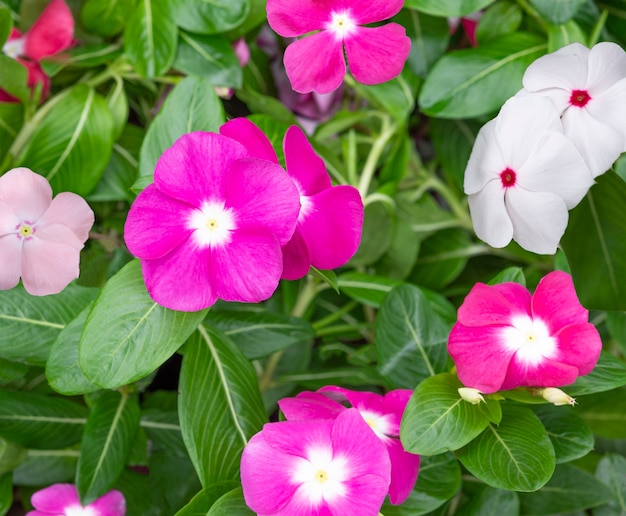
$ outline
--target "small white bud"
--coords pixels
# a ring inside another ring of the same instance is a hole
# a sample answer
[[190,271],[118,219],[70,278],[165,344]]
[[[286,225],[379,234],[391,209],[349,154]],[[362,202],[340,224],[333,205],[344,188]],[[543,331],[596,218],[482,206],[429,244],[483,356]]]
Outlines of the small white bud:
[[463,400],[475,405],[485,401],[480,391],[474,388],[463,387],[458,389],[459,394]]
[[568,395],[560,389],[556,388],[549,387],[541,390],[541,396],[547,401],[557,406],[568,405],[574,406],[576,403],[575,399]]

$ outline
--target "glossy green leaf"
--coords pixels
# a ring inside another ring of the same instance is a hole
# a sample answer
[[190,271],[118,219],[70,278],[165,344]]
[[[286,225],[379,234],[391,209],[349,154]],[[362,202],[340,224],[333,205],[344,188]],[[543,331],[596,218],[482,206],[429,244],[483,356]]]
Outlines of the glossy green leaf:
[[[458,390],[462,385],[456,376],[448,373],[443,373],[428,378],[418,384],[406,407],[401,425],[400,434],[404,448],[408,451],[422,455],[435,455],[448,451],[453,451],[465,445],[482,432],[489,424],[489,418],[485,409],[480,406],[468,403],[460,397]],[[489,400],[488,403],[499,403]]]
[[613,499],[605,506],[593,513],[599,516],[614,516],[621,515],[626,513],[626,459],[624,456],[615,454],[608,454],[599,461],[595,472],[596,478],[609,488],[613,494]]
[[338,284],[341,291],[351,298],[357,301],[376,308],[380,306],[385,298],[392,288],[401,284],[401,281],[395,280],[380,276],[374,276],[363,273],[353,272],[348,272],[338,276]]
[[114,143],[113,150],[110,160],[106,167],[102,178],[94,191],[89,197],[89,201],[123,201],[132,202],[135,197],[131,189],[137,179],[138,171],[138,162],[120,143]]
[[10,9],[4,4],[0,4],[0,46],[3,46],[7,40],[10,34],[13,27],[13,20]]
[[224,123],[224,115],[222,105],[215,93],[213,84],[204,78],[193,76],[189,76],[181,81],[170,93],[159,113],[150,126],[148,130],[141,149],[140,162],[140,176],[152,176],[158,159],[165,149],[169,148],[179,137],[186,133],[194,131],[210,131],[217,132],[220,125]]
[[478,22],[476,29],[476,40],[479,45],[484,43],[489,40],[501,35],[515,32],[522,23],[523,15],[522,11],[518,4],[511,1],[505,0],[493,4],[487,9],[486,9]]
[[553,447],[545,429],[537,417],[527,407],[509,406],[505,404],[503,408],[503,418],[499,425],[491,424],[475,439],[457,452],[458,457],[463,465],[480,480],[493,487],[524,492],[537,490],[547,483],[551,477],[555,467],[555,455]]
[[128,19],[124,31],[124,46],[125,52],[138,74],[143,77],[152,78],[163,74],[169,69],[173,62],[175,56],[177,44],[177,30],[170,9],[170,2],[165,2],[158,0],[138,0],[138,5]]
[[116,142],[123,132],[128,122],[129,109],[128,100],[124,87],[124,82],[118,79],[107,95],[106,99],[113,118],[113,140]]
[[575,21],[571,20],[561,25],[551,25],[548,29],[548,52],[554,52],[563,47],[573,43],[580,43],[586,46],[587,44],[587,37],[579,26]]
[[394,280],[404,280],[409,274],[413,267],[420,249],[421,242],[419,238],[416,238],[416,233],[413,228],[413,220],[404,217],[405,214],[398,213],[396,218],[393,222],[393,228],[391,245],[376,267],[376,273],[381,276]]
[[422,111],[426,114],[443,118],[470,118],[492,113],[500,108],[505,101],[516,93],[522,86],[522,77],[527,65],[545,53],[547,46],[542,38],[534,34],[518,32],[497,37],[476,48],[453,51],[442,57],[433,67],[420,92],[418,103]]
[[481,9],[492,3],[495,0],[405,0],[404,7],[414,9],[437,16],[463,16],[472,13]]
[[7,441],[4,439],[0,438],[0,475],[2,475],[13,470],[23,461],[26,456],[26,450],[12,442]]
[[555,451],[556,463],[565,463],[584,456],[594,449],[594,438],[592,432],[575,411],[568,407],[549,405],[543,405],[538,407],[533,408],[533,412],[537,415],[546,429]]
[[626,386],[621,388],[593,395],[581,397],[577,399],[578,404],[577,411],[578,414],[597,436],[613,439],[626,439]]
[[70,449],[48,450],[29,450],[25,459],[13,472],[13,477],[15,485],[26,486],[36,486],[49,485],[57,483],[71,483],[74,479],[79,452],[78,449],[68,448]]
[[186,449],[182,440],[182,435],[177,411],[169,411],[154,409],[142,410],[140,426],[145,432],[151,441],[154,449],[162,449],[182,457],[188,457]]
[[88,31],[106,38],[114,36],[122,32],[130,16],[134,10],[138,0],[87,0],[82,7],[80,14],[82,23]]
[[210,509],[206,516],[220,516],[224,515],[235,516],[254,516],[255,513],[249,509],[245,502],[241,488],[237,488],[232,491],[220,497]]
[[490,285],[494,285],[507,282],[511,282],[518,283],[526,287],[526,279],[524,273],[522,269],[518,267],[508,267],[499,273],[491,279],[488,283]]
[[332,270],[320,270],[312,266],[308,272],[314,277],[318,278],[329,286],[338,293],[339,293],[338,279],[336,273]]
[[577,12],[585,2],[585,0],[530,0],[531,4],[546,21],[556,25],[562,24],[574,17]]
[[0,52],[0,88],[19,100],[26,103],[30,98],[31,92],[27,85],[27,79],[28,73],[26,67],[17,61]]
[[84,196],[91,192],[99,180],[109,159],[113,143],[113,118],[105,99],[85,84],[78,84],[49,101],[42,119],[38,122],[28,143],[17,160],[20,165],[26,166],[46,177],[55,192],[71,191]]
[[0,291],[0,357],[12,360],[24,361],[36,365],[43,365],[49,355],[51,346],[62,330],[94,299],[98,290],[79,286],[72,284],[57,295],[36,297],[29,294],[20,286],[10,290]]
[[185,506],[177,512],[175,516],[206,516],[211,506],[222,496],[238,487],[238,482],[234,481],[224,481],[210,485],[196,494],[192,500]]
[[623,355],[626,356],[626,312],[608,312],[606,322],[607,328],[611,337],[613,340],[621,350]]
[[87,318],[79,343],[79,364],[87,379],[100,387],[114,389],[135,381],[148,375],[169,358],[184,342],[206,315],[206,310],[195,312],[181,312],[170,310],[155,303],[146,291],[139,263],[136,259],[129,263],[110,279],[95,302]]
[[45,73],[52,77],[56,75],[62,70],[67,67],[78,68],[91,68],[108,64],[118,58],[122,55],[122,50],[119,44],[99,43],[94,44],[82,45],[70,48],[58,54],[44,58],[40,63]]
[[407,69],[395,78],[389,81],[380,84],[372,85],[364,85],[357,83],[355,87],[364,97],[370,100],[374,105],[378,106],[394,117],[398,122],[403,123],[411,113],[415,106],[415,99],[419,83],[419,78]]
[[356,266],[365,265],[369,265],[381,258],[391,245],[392,225],[391,217],[386,208],[381,202],[374,202],[365,206],[364,213],[364,219],[361,243],[356,253],[350,261],[350,265]]
[[497,516],[501,515],[514,516],[520,514],[520,503],[518,494],[514,492],[491,487],[487,487],[482,490],[478,496],[474,496],[470,498],[469,502],[460,509],[457,514],[460,516]]
[[29,365],[19,362],[11,361],[0,358],[0,385],[4,385],[23,378],[27,374],[30,369]]
[[626,202],[626,183],[612,170],[596,178],[596,182],[582,202],[570,212],[569,224],[561,241],[561,245],[567,257],[578,296],[582,304],[588,309],[613,310],[626,310],[626,218],[622,216],[621,206]]
[[249,12],[250,6],[248,0],[215,0],[200,2],[193,0],[170,0],[172,7],[174,17],[177,25],[189,31],[204,34],[211,34],[222,33],[228,30],[236,27],[244,21]]
[[562,464],[557,466],[552,477],[542,490],[531,493],[520,494],[522,513],[527,514],[547,515],[558,513],[562,514],[598,506],[612,500],[611,491],[591,474],[574,466],[567,464]]
[[185,345],[179,388],[180,392],[179,407],[180,422],[184,441],[202,484],[206,487],[216,482],[238,478],[240,456],[249,438],[260,430],[266,421],[266,417],[258,386],[256,375],[250,363],[229,339],[213,328],[200,326]]
[[419,288],[409,284],[396,287],[388,294],[381,306],[376,322],[375,332],[376,336],[375,347],[378,358],[379,370],[393,388],[414,388],[419,381],[446,370],[448,357],[446,344],[449,328],[434,311],[425,295]]
[[11,508],[13,504],[13,486],[12,475],[8,473],[0,477],[0,514],[4,515],[8,513]]
[[564,387],[568,394],[575,396],[580,396],[600,392],[608,391],[626,385],[626,363],[610,354],[603,351],[600,356],[599,360],[592,372],[586,376],[578,377],[575,383],[570,386]]
[[27,448],[46,449],[55,449],[67,447],[79,441],[86,421],[87,410],[82,406],[69,400],[32,393],[0,390],[0,436]]
[[18,132],[22,125],[23,115],[23,106],[19,103],[0,103],[0,156],[4,156],[9,149]]
[[76,475],[76,484],[79,494],[84,505],[90,503],[107,492],[114,484],[125,465],[139,427],[140,409],[136,398],[122,392],[103,392],[96,399],[91,409],[84,431]]
[[[185,505],[189,499],[195,495],[201,488],[200,482],[197,476],[192,463],[187,455],[182,457],[165,449],[151,450],[148,466],[150,473],[150,487],[153,494],[152,506],[163,514],[172,515]],[[173,470],[177,473],[172,475]]]

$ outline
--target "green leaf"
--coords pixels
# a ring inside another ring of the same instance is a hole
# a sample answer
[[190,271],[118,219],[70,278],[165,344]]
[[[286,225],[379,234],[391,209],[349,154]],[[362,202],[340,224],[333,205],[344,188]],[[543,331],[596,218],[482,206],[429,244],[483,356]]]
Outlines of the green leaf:
[[0,357],[10,360],[17,360],[36,365],[43,365],[49,356],[51,346],[60,333],[80,312],[87,305],[97,296],[97,289],[82,287],[72,284],[56,295],[36,297],[29,294],[21,286],[5,291],[0,291],[0,323],[2,330],[0,334]]
[[22,486],[36,486],[49,485],[57,483],[65,483],[72,482],[75,475],[76,468],[79,452],[77,449],[63,449],[59,450],[29,450],[26,459],[14,470],[13,475],[14,484]]
[[156,77],[163,74],[171,67],[176,53],[177,41],[177,30],[170,9],[170,3],[157,0],[139,0],[137,7],[127,20],[124,32],[124,46],[125,52],[138,74],[147,78]]
[[137,178],[138,166],[137,160],[119,143],[114,143],[113,150],[110,160],[106,167],[102,178],[98,184],[94,192],[88,197],[89,201],[125,201],[132,203],[135,197],[131,190]]
[[377,354],[380,373],[395,388],[414,388],[419,381],[446,370],[448,358],[446,345],[449,327],[435,312],[424,294],[419,288],[409,284],[396,287],[388,294],[381,306],[376,322],[375,332],[376,336],[375,347]]
[[386,208],[381,202],[373,202],[365,206],[364,213],[364,219],[361,243],[356,253],[350,261],[351,266],[369,265],[377,261],[389,248],[391,244],[392,226],[391,217]]
[[159,113],[150,126],[148,130],[141,149],[140,162],[140,176],[152,176],[158,159],[165,149],[169,148],[179,137],[186,133],[196,131],[210,131],[217,132],[219,128],[225,121],[222,105],[215,93],[213,84],[204,78],[193,76],[189,76],[181,81],[170,93]]
[[315,334],[309,323],[299,318],[271,312],[213,311],[208,314],[206,322],[219,330],[233,341],[242,352],[246,358],[250,360],[264,357],[295,344],[311,345]]
[[549,22],[556,25],[562,24],[572,19],[585,2],[585,0],[530,0],[530,2],[544,19]]
[[8,473],[0,477],[0,514],[7,514],[13,505],[13,482],[12,475]]
[[495,37],[517,31],[522,22],[523,16],[522,10],[516,3],[506,0],[505,1],[497,2],[486,9],[479,21],[476,30],[476,40],[480,45]]
[[237,88],[241,87],[243,74],[241,67],[230,42],[222,35],[200,35],[181,31],[177,54],[174,64],[175,68],[189,75],[197,75],[205,78],[215,85]]
[[136,399],[125,393],[117,392],[103,392],[95,401],[88,418],[84,431],[76,475],[76,484],[79,494],[84,505],[88,504],[104,494],[113,486],[124,467],[128,456],[131,450],[139,425],[140,410]]
[[550,25],[548,28],[548,52],[552,53],[561,48],[575,42],[580,43],[587,46],[587,37],[575,21],[571,20],[561,25]]
[[76,443],[80,440],[87,412],[84,407],[68,400],[39,394],[15,391],[8,391],[0,390],[0,436],[27,448],[46,449],[57,449],[66,447]]
[[621,388],[602,393],[578,398],[578,413],[591,429],[595,435],[611,439],[626,439],[626,387]]
[[170,310],[155,303],[146,291],[138,259],[126,265],[107,282],[88,315],[79,343],[79,364],[88,380],[103,388],[115,389],[149,375],[176,351],[204,318],[208,310],[196,312],[181,312]]
[[119,44],[97,43],[96,44],[82,45],[68,49],[60,53],[45,58],[39,62],[45,73],[51,77],[56,75],[62,70],[67,67],[80,68],[92,68],[108,64],[120,57],[123,53]]
[[338,285],[342,292],[351,298],[361,303],[378,308],[392,288],[402,284],[400,280],[395,280],[380,276],[375,276],[363,273],[353,272],[348,272],[338,276]]
[[183,457],[189,457],[182,439],[182,435],[177,412],[166,411],[154,409],[142,410],[141,420],[140,424],[152,443],[153,449],[157,450],[162,449],[170,453]]
[[[404,448],[409,452],[424,455],[435,455],[448,451],[453,451],[465,445],[482,432],[489,424],[489,418],[485,410],[479,405],[473,405],[463,400],[457,391],[462,385],[456,376],[448,373],[443,373],[428,378],[418,384],[406,407],[401,424],[400,435]],[[489,399],[486,403],[499,403]]]
[[113,118],[105,99],[85,84],[78,84],[48,102],[42,119],[38,121],[32,135],[17,161],[20,165],[27,166],[47,178],[55,192],[71,191],[84,196],[91,192],[99,180],[109,159],[113,143]]
[[458,512],[458,516],[497,516],[501,515],[514,516],[519,514],[520,503],[518,493],[491,487],[487,487],[482,490],[478,496],[473,496],[468,503],[461,508]]
[[555,455],[553,447],[545,429],[536,416],[527,408],[504,404],[503,409],[503,418],[499,425],[489,424],[485,430],[475,439],[457,452],[458,458],[467,469],[480,480],[493,487],[524,492],[537,490],[549,481],[555,467]]
[[12,16],[11,11],[8,7],[3,4],[0,4],[0,46],[3,46],[7,40],[10,34],[13,27],[13,20]]
[[177,25],[189,31],[204,34],[214,34],[221,33],[236,27],[244,21],[250,9],[249,0],[215,0],[199,2],[195,0],[170,0],[173,15]]
[[561,514],[598,506],[611,501],[612,497],[608,488],[591,474],[576,467],[568,464],[562,464],[557,466],[552,477],[542,490],[532,493],[526,493],[520,494],[521,508],[523,514],[534,514],[538,515]]
[[406,68],[400,75],[389,81],[380,84],[372,85],[363,85],[357,82],[355,87],[363,96],[382,109],[393,116],[398,122],[403,123],[411,113],[415,106],[415,99],[418,87],[420,82],[417,76]]
[[570,212],[569,223],[561,242],[571,268],[572,276],[580,301],[586,308],[604,310],[626,310],[626,219],[623,215],[621,208],[626,202],[626,183],[612,171],[608,172],[596,178],[596,182],[582,202]]
[[82,7],[80,15],[83,26],[90,32],[106,38],[114,36],[122,32],[130,16],[134,10],[138,0],[87,0]]
[[11,442],[9,442],[4,439],[0,438],[0,475],[2,475],[13,470],[23,461],[26,456],[26,450],[23,448]]
[[414,9],[437,16],[463,16],[472,13],[481,9],[492,3],[495,0],[405,0],[404,7]]
[[621,351],[622,355],[626,356],[626,312],[608,312],[606,322],[607,328],[611,337]]
[[508,267],[499,273],[491,279],[488,283],[490,285],[494,285],[502,283],[510,282],[514,282],[526,286],[526,279],[524,273],[522,269],[518,267]]
[[106,97],[107,103],[112,115],[114,124],[113,136],[113,140],[117,141],[122,134],[128,122],[129,108],[128,99],[124,88],[124,84],[122,80],[117,80],[114,85],[110,90]]
[[2,385],[13,382],[17,380],[23,379],[28,372],[30,368],[29,366],[23,363],[5,360],[0,358],[0,385]]
[[592,372],[585,376],[578,377],[575,383],[564,388],[571,396],[579,396],[611,390],[626,385],[626,364],[607,352],[602,351],[599,360]]
[[28,71],[24,65],[0,52],[0,89],[4,90],[22,102],[26,102],[30,99],[31,91],[27,86]]
[[12,103],[0,102],[0,157],[3,157],[10,147],[22,125],[23,117],[23,106],[19,103]]
[[542,38],[534,34],[518,32],[497,37],[476,48],[453,51],[445,55],[436,63],[421,89],[418,103],[425,114],[446,118],[470,118],[489,114],[500,108],[505,101],[516,93],[522,86],[522,77],[527,66],[546,52],[546,44]]
[[606,507],[602,507],[603,511],[595,511],[594,514],[601,516],[615,516],[626,513],[626,458],[620,455],[614,454],[609,454],[601,459],[597,466],[595,474],[597,478],[607,486],[613,493],[613,498]]
[[255,513],[248,508],[243,497],[243,493],[241,488],[237,488],[232,491],[220,497],[210,509],[206,516],[221,516],[225,515],[232,516],[254,516]]
[[182,434],[191,458],[203,486],[207,487],[215,482],[238,479],[240,456],[249,438],[260,430],[266,421],[266,417],[258,386],[256,375],[250,363],[229,339],[215,329],[200,326],[190,339],[185,347],[179,387],[180,392],[179,411]]
[[338,293],[339,291],[338,279],[334,270],[320,270],[312,266],[311,267],[308,273],[317,278],[325,283]]
[[192,500],[187,505],[177,512],[175,516],[206,516],[210,508],[220,497],[238,487],[239,482],[233,481],[224,481],[210,485],[196,494]]

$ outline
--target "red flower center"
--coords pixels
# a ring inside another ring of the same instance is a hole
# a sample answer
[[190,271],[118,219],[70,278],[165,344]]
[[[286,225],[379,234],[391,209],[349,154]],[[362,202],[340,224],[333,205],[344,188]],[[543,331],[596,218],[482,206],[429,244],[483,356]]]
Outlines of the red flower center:
[[500,173],[500,177],[502,182],[503,187],[507,188],[515,185],[516,181],[516,173],[510,168],[508,167]]
[[574,106],[580,107],[584,107],[591,99],[589,93],[585,90],[572,90],[570,98],[570,104]]

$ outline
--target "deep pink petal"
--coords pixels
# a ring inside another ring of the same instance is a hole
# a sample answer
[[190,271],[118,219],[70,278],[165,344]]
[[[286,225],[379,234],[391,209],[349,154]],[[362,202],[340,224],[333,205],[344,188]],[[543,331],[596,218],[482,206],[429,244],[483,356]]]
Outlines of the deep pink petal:
[[22,246],[22,240],[15,234],[7,234],[0,237],[0,290],[6,290],[15,287],[19,282],[22,269],[22,263],[21,259],[23,247]]
[[255,230],[262,227],[275,235],[280,245],[287,243],[293,234],[300,209],[300,202],[298,192],[294,183],[280,166],[270,162],[253,158],[235,161],[227,177],[226,188],[226,208],[232,208],[236,216],[237,229]]
[[392,17],[402,9],[404,3],[403,0],[390,0],[367,2],[360,0],[342,0],[335,2],[338,9],[350,9],[351,15],[358,25],[363,25],[386,20]]
[[532,313],[531,305],[532,297],[530,293],[523,285],[513,282],[507,282],[498,284],[492,286],[493,289],[500,294],[514,307],[513,313],[521,315],[531,315]]
[[126,503],[123,495],[120,491],[112,490],[107,493],[89,505],[88,507],[99,511],[97,516],[125,516],[126,512]]
[[346,72],[346,67],[343,52],[343,46],[341,40],[336,39],[330,31],[322,31],[294,42],[287,47],[284,54],[285,69],[294,90],[299,93],[307,93],[313,91],[320,93],[328,93],[340,87]]
[[302,392],[294,398],[284,398],[278,401],[278,405],[288,421],[303,421],[317,419],[334,419],[343,411],[347,409],[339,403],[330,399],[322,394],[314,392]]
[[239,117],[231,120],[221,126],[219,132],[223,135],[239,142],[247,149],[250,156],[255,158],[264,159],[272,162],[278,164],[278,159],[270,141],[260,128],[248,119],[244,117]]
[[84,242],[88,239],[90,231],[94,223],[94,213],[84,199],[78,195],[70,192],[62,192],[53,199],[49,207],[38,222],[42,225],[53,223],[61,223],[65,225],[74,232],[78,239]]
[[198,248],[193,239],[189,238],[169,253],[160,258],[153,260],[141,260],[143,277],[148,291],[155,302],[170,309],[184,311],[198,311],[214,304],[217,298],[215,287],[211,282],[212,268],[210,248]]
[[574,382],[578,375],[578,370],[576,367],[559,362],[555,360],[545,359],[540,363],[535,366],[529,366],[527,362],[518,359],[514,356],[509,365],[506,377],[501,387],[502,391],[522,386],[535,387],[558,387],[568,385]]
[[47,180],[42,176],[33,172],[29,169],[20,167],[10,170],[0,177],[0,201],[7,203],[18,214],[22,221],[35,222],[42,216],[49,207],[52,201],[52,190]]
[[401,420],[409,400],[414,391],[407,389],[397,389],[384,394],[383,403],[384,413],[391,415],[392,424],[398,428],[398,434]]
[[281,278],[288,280],[296,280],[306,276],[310,269],[311,263],[311,257],[306,243],[298,226],[297,226],[291,239],[282,247],[283,259],[283,270]]
[[453,327],[448,338],[448,350],[457,368],[457,373],[460,380],[465,386],[475,388],[484,393],[493,393],[501,389],[514,351],[507,349],[502,341],[501,335],[503,326],[494,325],[473,328],[464,326],[457,322]]
[[300,195],[311,196],[329,188],[332,186],[330,178],[326,170],[325,164],[322,158],[318,156],[302,130],[296,126],[290,126],[286,133],[283,144],[285,156],[287,172],[297,183]]
[[356,80],[361,83],[370,85],[384,83],[396,77],[401,73],[410,52],[411,45],[410,40],[406,35],[406,29],[397,23],[390,23],[376,28],[360,27],[352,34],[344,39],[346,54],[350,71]]
[[359,477],[351,479],[348,484],[348,489],[345,496],[337,499],[329,504],[331,511],[328,516],[343,515],[377,515],[383,503],[387,493],[389,484],[389,477],[384,477],[378,474],[382,471],[372,468],[374,474],[366,474]]
[[[291,516],[295,515],[318,516],[335,516],[336,512],[333,512],[334,506],[331,508],[325,500],[322,500],[318,505],[314,505],[311,501],[304,487],[301,486],[297,489],[292,497],[284,507],[279,511],[270,516]],[[265,515],[258,515],[261,516],[267,516]]]
[[192,210],[190,206],[161,193],[153,183],[142,191],[133,203],[129,211],[124,228],[124,238],[130,252],[139,258],[153,260],[164,256],[190,237],[192,230],[186,226],[186,220]]
[[571,365],[577,368],[579,376],[585,375],[591,372],[597,363],[602,349],[602,342],[599,333],[593,324],[589,323],[582,324],[573,324],[565,327],[553,336],[559,341],[557,345],[558,351],[558,360],[565,364]]
[[513,317],[517,315],[530,315],[530,295],[526,288],[519,284],[510,283],[491,286],[481,283],[476,283],[466,297],[458,311],[458,322],[464,326],[473,327],[478,327],[494,325],[509,325]]
[[192,206],[199,207],[206,201],[223,201],[225,193],[225,177],[233,162],[247,156],[247,151],[239,142],[216,133],[202,132],[193,132],[181,136],[170,148],[166,149],[157,162],[154,177],[156,187],[163,193]]
[[29,89],[34,90],[37,84],[41,82],[41,101],[45,100],[48,95],[50,87],[50,80],[44,72],[38,62],[34,61],[29,61],[25,59],[18,58],[17,60],[26,67],[28,72],[27,85]]
[[532,298],[532,312],[534,318],[539,318],[548,326],[551,336],[565,326],[572,324],[588,323],[588,311],[579,302],[571,276],[563,271],[553,271],[541,279]]
[[216,295],[226,301],[231,301],[255,303],[269,299],[276,289],[282,272],[282,253],[279,244],[273,234],[265,230],[238,230],[231,233],[231,240],[227,245],[215,247],[211,253],[211,281],[215,288]]
[[420,461],[420,456],[405,451],[399,439],[391,439],[386,443],[391,463],[391,480],[389,488],[389,495],[391,503],[395,505],[401,504],[408,498],[414,487],[418,476]]
[[311,420],[309,421],[288,421],[277,423],[269,423],[264,426],[262,432],[266,441],[277,453],[306,458],[309,450],[319,448],[323,449],[332,447],[331,440],[331,433],[334,422],[333,420]]
[[311,264],[317,268],[326,270],[336,268],[346,264],[356,252],[360,244],[363,224],[363,205],[359,192],[354,187],[347,185],[339,185],[323,191],[311,197],[304,198],[299,223],[299,228],[306,243],[311,257]]
[[25,56],[36,61],[70,47],[73,41],[74,27],[74,20],[71,11],[64,0],[51,0],[47,6],[33,25],[25,35]]
[[330,12],[332,5],[338,2],[331,0],[268,0],[266,5],[268,23],[273,30],[283,37],[297,37],[312,31],[323,29],[325,25],[331,18]]
[[55,484],[34,493],[31,498],[31,504],[39,511],[46,513],[54,514],[58,513],[65,514],[65,509],[69,506],[76,505],[81,506],[76,487],[72,484]]

